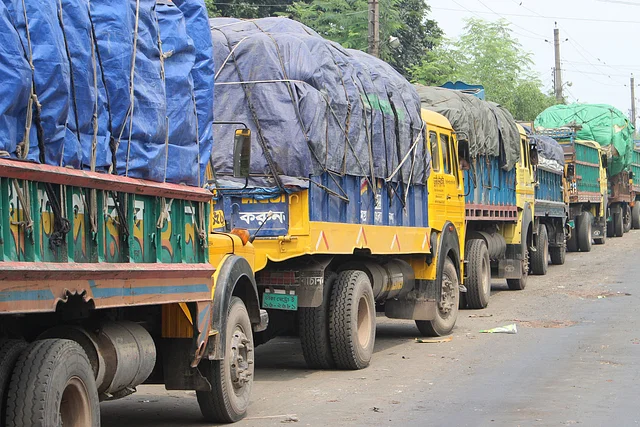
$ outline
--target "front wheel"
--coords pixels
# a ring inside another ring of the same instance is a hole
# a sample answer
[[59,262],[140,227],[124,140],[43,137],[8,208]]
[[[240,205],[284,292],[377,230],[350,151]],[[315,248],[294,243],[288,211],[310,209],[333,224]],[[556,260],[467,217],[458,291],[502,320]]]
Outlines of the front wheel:
[[375,340],[376,326],[376,320],[375,303],[371,284],[367,274],[357,270],[345,270],[339,274],[332,290],[329,315],[329,333],[332,353],[337,368],[355,370],[364,368],[368,366],[372,357]]
[[224,359],[211,361],[203,360],[199,366],[200,371],[209,381],[212,387],[211,391],[197,391],[197,400],[203,416],[208,422],[221,423],[237,422],[247,414],[253,381],[254,365],[254,345],[250,320],[246,307],[241,299],[234,296],[231,300],[228,311],[226,326],[226,343]]
[[36,341],[29,345],[20,356],[14,368],[7,397],[6,427],[19,427],[30,426],[37,427],[54,426],[77,427],[100,427],[99,399],[93,370],[85,352],[79,344],[71,340],[59,339],[46,339]]
[[631,230],[632,226],[632,211],[629,205],[624,205],[623,210],[623,233],[627,233]]
[[593,217],[590,212],[584,212],[580,215],[582,219],[578,222],[579,226],[577,230],[577,237],[578,249],[582,252],[590,252],[592,248],[592,235]]
[[616,237],[622,237],[624,233],[624,222],[623,215],[622,211],[617,213],[612,214],[613,222],[613,236]]
[[459,308],[459,281],[456,269],[450,258],[444,260],[441,283],[441,295],[436,312],[436,316],[434,320],[429,321],[415,320],[416,325],[423,336],[443,336],[451,333],[455,325],[457,319]]

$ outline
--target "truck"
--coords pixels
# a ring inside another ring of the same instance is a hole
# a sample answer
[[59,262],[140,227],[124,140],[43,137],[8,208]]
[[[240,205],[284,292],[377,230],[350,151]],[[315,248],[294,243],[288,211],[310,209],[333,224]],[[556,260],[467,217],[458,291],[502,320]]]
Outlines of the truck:
[[542,134],[550,137],[559,142],[564,151],[566,188],[568,192],[569,202],[569,223],[573,225],[571,233],[567,239],[567,250],[571,252],[590,252],[593,242],[600,245],[605,243],[607,235],[612,235],[607,232],[608,205],[607,154],[596,141],[577,140],[575,132],[570,128],[537,130]]
[[[524,129],[516,123],[508,112],[499,106],[481,100],[471,95],[443,88],[432,88],[417,86],[423,107],[442,114],[449,120],[452,134],[471,159],[464,173],[464,190],[462,194],[446,194],[450,204],[464,200],[465,218],[464,225],[465,233],[464,286],[466,290],[460,304],[469,308],[485,308],[489,302],[492,278],[505,278],[510,289],[521,290],[525,288],[529,270],[529,254],[533,246],[534,212],[534,190],[533,167],[528,139]],[[489,144],[493,151],[480,151]]]
[[566,240],[571,237],[572,230],[568,220],[569,195],[566,185],[564,162],[564,152],[561,146],[551,137],[531,133],[532,123],[527,129],[531,146],[536,149],[531,153],[538,158],[533,160],[535,181],[534,232],[534,250],[530,255],[531,273],[544,276],[547,272],[549,257],[553,265],[560,265],[564,264],[566,252]]
[[[621,237],[632,228],[632,207],[635,201],[632,181],[634,172],[630,169],[634,145],[632,136],[634,131],[633,127],[626,116],[614,107],[603,104],[570,104],[552,106],[539,114],[535,121],[536,131],[552,134],[557,131],[557,138],[565,149],[565,158],[573,156],[568,163],[568,172],[572,174],[574,181],[585,181],[585,186],[577,185],[590,194],[588,201],[576,200],[576,234],[567,242],[569,250],[589,251],[592,245],[591,236],[596,244],[603,244],[607,236],[612,237]],[[599,194],[606,183],[607,188],[605,200],[605,208],[598,208]],[[602,166],[606,173],[603,177]]]
[[[449,221],[451,211],[459,210],[458,218],[462,218],[462,197],[458,205],[451,205],[443,195],[434,209],[435,187],[452,187],[462,192],[462,174],[458,167],[457,148],[443,117],[422,119],[419,101],[411,85],[385,62],[361,52],[340,47],[323,39],[300,23],[277,17],[246,21],[218,18],[211,21],[221,60],[215,97],[237,102],[215,110],[219,120],[237,120],[238,129],[249,128],[257,138],[246,164],[250,171],[248,180],[233,180],[232,173],[234,162],[224,146],[214,158],[215,179],[210,183],[215,193],[214,215],[219,232],[244,233],[254,252],[251,262],[262,307],[269,312],[269,328],[255,337],[258,344],[282,334],[299,334],[305,361],[310,368],[362,369],[370,365],[375,341],[377,312],[390,318],[414,320],[420,335],[439,336],[451,333],[458,314],[460,285],[463,272],[462,220]],[[252,65],[250,53],[258,44],[265,52],[258,70]],[[429,152],[425,137],[432,131],[443,151]],[[431,155],[448,169],[430,172]],[[324,73],[307,80],[306,71],[322,68]]]
[[[119,399],[134,393],[140,383],[163,384],[170,390],[195,390],[203,416],[210,422],[235,422],[246,414],[253,382],[254,350],[253,333],[265,329],[269,317],[260,309],[253,271],[245,258],[234,253],[233,247],[242,247],[241,235],[212,232],[212,192],[202,187],[211,147],[214,73],[206,9],[203,1],[169,3],[114,1],[44,3],[29,0],[9,4],[0,2],[0,31],[3,35],[2,70],[12,70],[0,79],[0,158],[0,380],[1,424],[9,426],[100,426],[100,401]],[[246,144],[250,135],[243,133],[235,139],[239,147]],[[166,38],[158,39],[159,27]]]
[[630,168],[632,175],[632,190],[635,196],[632,203],[631,216],[631,225],[632,229],[640,229],[640,158],[640,150],[637,143],[634,143],[635,147],[632,156],[632,160]]

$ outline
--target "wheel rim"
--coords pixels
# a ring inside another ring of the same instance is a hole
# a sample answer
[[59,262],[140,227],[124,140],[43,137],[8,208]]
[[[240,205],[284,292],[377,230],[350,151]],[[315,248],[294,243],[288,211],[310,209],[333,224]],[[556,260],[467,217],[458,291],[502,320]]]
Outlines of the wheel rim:
[[243,388],[250,383],[250,379],[253,374],[251,368],[253,361],[253,350],[251,341],[245,333],[241,325],[236,325],[231,340],[231,367],[230,371],[233,388],[236,395],[243,395]]
[[358,341],[361,347],[364,348],[368,346],[371,336],[371,315],[370,311],[369,302],[364,294],[359,300],[358,304],[357,313],[357,335]]
[[74,376],[68,380],[63,392],[60,404],[59,410],[61,425],[65,427],[82,427],[91,425],[92,421],[91,410],[87,388],[83,381],[78,377]]
[[458,302],[456,300],[456,290],[455,288],[457,285],[447,273],[443,273],[442,278],[442,294],[438,309],[444,319],[448,318],[454,309],[454,305],[458,306]]

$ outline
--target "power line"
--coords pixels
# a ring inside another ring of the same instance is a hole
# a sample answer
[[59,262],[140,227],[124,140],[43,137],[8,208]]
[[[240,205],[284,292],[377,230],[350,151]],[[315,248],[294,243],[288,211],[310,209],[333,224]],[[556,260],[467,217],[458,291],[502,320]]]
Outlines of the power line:
[[484,3],[482,0],[477,0],[480,4],[493,13],[498,16],[506,20],[511,24],[528,32],[545,40],[545,36],[541,35],[530,30],[515,23],[507,19],[501,14],[495,11]]
[[[523,17],[539,19],[562,20],[569,20],[587,22],[600,22],[604,23],[627,24],[640,24],[640,21],[607,19],[602,19],[588,18],[564,16],[554,16],[542,15],[532,16],[528,14],[502,13],[503,16]],[[461,9],[442,7],[437,7],[431,6],[431,9],[460,12],[468,12],[476,14],[493,14],[492,12],[469,10],[471,9]]]

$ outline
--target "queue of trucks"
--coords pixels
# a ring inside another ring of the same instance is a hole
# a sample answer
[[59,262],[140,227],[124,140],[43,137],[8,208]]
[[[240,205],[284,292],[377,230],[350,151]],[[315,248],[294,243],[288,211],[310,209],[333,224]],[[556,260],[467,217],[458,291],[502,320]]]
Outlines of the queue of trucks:
[[[524,290],[529,274],[546,274],[548,263],[563,265],[566,251],[585,251],[640,225],[640,152],[633,151],[621,169],[610,175],[608,165],[623,154],[577,136],[581,125],[575,120],[553,128],[517,122],[503,107],[485,101],[481,86],[414,87],[384,62],[325,40],[305,26],[283,18],[246,21],[225,18],[208,21],[204,0],[141,1],[65,0],[49,10],[34,0],[0,2],[0,28],[8,47],[0,55],[0,71],[10,84],[0,84],[0,195],[0,424],[10,426],[100,426],[99,402],[129,396],[140,384],[164,384],[168,390],[194,390],[204,418],[211,422],[235,422],[245,417],[251,400],[256,346],[280,334],[298,334],[310,369],[364,369],[370,364],[375,341],[377,312],[392,318],[414,320],[421,336],[442,336],[452,333],[460,309],[487,307],[493,278],[504,278],[511,290]],[[108,26],[119,15],[123,33],[134,37],[116,44]],[[435,100],[434,94],[448,98],[448,109]]]

